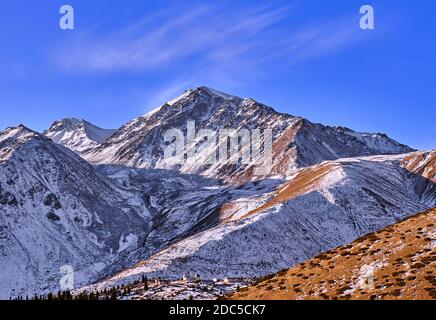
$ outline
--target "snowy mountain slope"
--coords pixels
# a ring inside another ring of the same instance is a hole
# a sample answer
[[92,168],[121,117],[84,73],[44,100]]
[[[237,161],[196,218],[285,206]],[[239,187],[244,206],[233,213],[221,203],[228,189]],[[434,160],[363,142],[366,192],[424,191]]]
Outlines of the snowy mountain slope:
[[122,188],[108,179],[96,173],[90,165],[70,150],[23,126],[9,128],[0,134],[0,270],[0,298],[7,299],[11,296],[40,293],[59,289],[58,284],[61,276],[59,268],[64,265],[70,265],[74,268],[76,285],[97,280],[105,265],[121,259],[124,253],[134,249],[143,240],[148,229],[149,213],[139,193]]
[[[201,136],[197,141],[196,150],[204,148],[203,152],[195,157],[189,162],[178,164],[163,159],[164,150],[167,145],[164,140],[164,134],[167,130],[177,128],[186,134],[188,121],[195,121],[196,132],[202,129],[211,129],[218,133],[221,129],[231,129],[236,130],[271,129],[273,137],[272,156],[273,161],[270,176],[283,175],[296,169],[326,160],[367,155],[405,153],[413,150],[408,147],[400,144],[382,134],[373,134],[359,133],[343,128],[335,128],[312,123],[304,119],[280,113],[269,107],[250,99],[243,99],[222,93],[206,87],[200,87],[193,90],[189,90],[179,97],[144,116],[135,119],[123,126],[104,143],[83,153],[83,158],[95,164],[118,164],[141,168],[176,169],[183,173],[199,174],[212,178],[219,178],[229,182],[243,182],[261,178],[255,174],[256,158],[245,164],[232,164],[230,158],[213,164],[206,164],[204,160],[211,155],[218,156],[217,146],[206,145]],[[261,141],[253,141],[254,144]]]
[[186,175],[166,170],[128,168],[124,166],[99,166],[94,168],[69,150],[43,136],[24,127],[10,128],[0,134],[0,239],[0,265],[5,271],[1,280],[3,285],[0,295],[1,299],[11,296],[46,292],[58,289],[59,267],[67,264],[75,268],[76,285],[85,284],[99,279],[153,254],[175,242],[218,225],[220,220],[219,207],[230,200],[249,195],[257,195],[274,190],[276,183],[262,182],[249,184],[243,188],[218,186],[217,181],[194,175]]
[[109,138],[116,130],[100,128],[86,121],[72,118],[67,118],[54,122],[50,128],[43,133],[55,142],[63,145],[80,154],[99,145]]
[[248,197],[259,197],[272,191],[284,180],[265,180],[246,184],[242,186],[219,186],[216,180],[205,178],[201,176],[180,174],[174,171],[151,169],[140,169],[121,166],[109,166],[101,165],[96,168],[99,173],[106,176],[118,184],[131,190],[141,192],[151,216],[150,224],[150,231],[146,236],[140,248],[131,252],[126,260],[131,262],[130,265],[122,264],[117,264],[109,272],[119,271],[121,266],[127,268],[134,263],[152,255],[169,246],[197,233],[211,229],[219,225],[222,218],[220,208],[230,201],[234,201]]
[[84,289],[93,290],[132,281],[145,274],[150,278],[161,276],[167,278],[178,279],[184,274],[193,275],[197,273],[204,279],[228,277],[240,278],[245,277],[257,277],[277,271],[313,257],[317,254],[350,242],[363,235],[383,228],[417,212],[423,211],[436,203],[424,203],[422,193],[418,193],[414,186],[422,177],[413,175],[400,165],[404,155],[343,159],[327,162],[297,171],[287,182],[282,183],[273,191],[262,196],[249,196],[231,201],[223,207],[220,214],[221,224],[175,243],[134,266],[104,281]]

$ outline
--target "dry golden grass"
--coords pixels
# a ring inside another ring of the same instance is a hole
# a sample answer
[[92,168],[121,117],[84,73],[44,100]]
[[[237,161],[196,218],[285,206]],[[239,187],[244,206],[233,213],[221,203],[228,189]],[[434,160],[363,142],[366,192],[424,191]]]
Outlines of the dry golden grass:
[[274,275],[262,279],[252,286],[243,289],[225,298],[232,299],[292,300],[297,299],[411,299],[436,299],[436,251],[436,208],[423,213],[419,214],[380,231],[361,238],[348,245],[329,251],[290,269],[281,271]]

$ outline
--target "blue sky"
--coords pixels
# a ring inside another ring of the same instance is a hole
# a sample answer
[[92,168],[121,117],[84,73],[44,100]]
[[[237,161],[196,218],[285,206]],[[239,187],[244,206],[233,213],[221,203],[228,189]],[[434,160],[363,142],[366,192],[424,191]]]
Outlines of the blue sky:
[[[79,0],[3,0],[0,10],[0,129],[22,123],[36,130],[44,130],[56,119],[73,116],[86,119],[102,127],[115,128],[132,119],[181,94],[185,89],[203,85],[244,97],[252,97],[283,112],[305,117],[312,121],[332,125],[341,125],[362,131],[384,132],[401,142],[419,149],[436,149],[436,40],[436,1],[422,0],[418,2],[382,0],[369,2],[356,0],[279,1],[269,0],[198,1],[116,0],[99,1]],[[59,7],[66,3],[75,8],[75,30],[65,32],[59,28]],[[374,5],[376,30],[364,31],[359,28],[359,7],[365,4]]]

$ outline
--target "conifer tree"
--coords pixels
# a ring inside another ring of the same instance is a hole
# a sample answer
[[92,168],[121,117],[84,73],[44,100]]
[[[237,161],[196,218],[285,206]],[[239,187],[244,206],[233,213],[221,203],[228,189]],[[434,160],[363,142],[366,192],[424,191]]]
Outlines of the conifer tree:
[[146,291],[150,290],[149,289],[148,284],[148,280],[146,276],[145,275],[143,281],[144,287],[142,288]]

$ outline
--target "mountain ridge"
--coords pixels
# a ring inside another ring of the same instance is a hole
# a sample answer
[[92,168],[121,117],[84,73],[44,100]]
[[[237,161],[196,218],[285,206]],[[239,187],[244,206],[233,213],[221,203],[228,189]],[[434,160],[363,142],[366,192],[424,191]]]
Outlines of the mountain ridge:
[[[384,134],[359,133],[343,127],[331,127],[313,123],[303,118],[277,112],[272,108],[249,98],[241,98],[223,93],[207,87],[200,87],[190,90],[156,109],[123,125],[105,141],[81,152],[81,157],[94,164],[116,164],[134,167],[178,170],[183,173],[203,175],[207,177],[223,179],[223,181],[236,183],[265,178],[254,174],[254,169],[258,164],[258,159],[253,159],[247,164],[231,164],[231,160],[204,165],[204,158],[211,157],[216,158],[219,146],[205,145],[204,141],[197,142],[195,150],[199,150],[203,145],[207,148],[194,157],[190,163],[174,163],[163,157],[165,147],[164,134],[168,129],[177,129],[186,134],[188,121],[195,121],[196,129],[210,129],[216,132],[223,129],[232,129],[237,131],[248,129],[272,130],[273,161],[270,176],[284,175],[297,169],[324,161],[348,157],[381,154],[408,153],[414,150],[391,139]],[[261,141],[251,141],[252,145]]]

